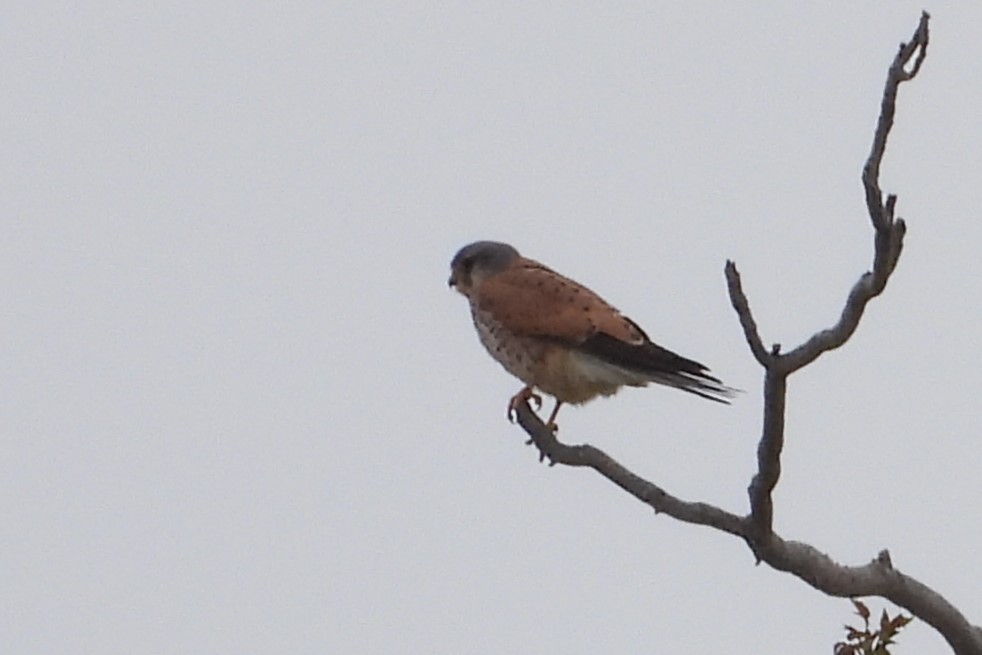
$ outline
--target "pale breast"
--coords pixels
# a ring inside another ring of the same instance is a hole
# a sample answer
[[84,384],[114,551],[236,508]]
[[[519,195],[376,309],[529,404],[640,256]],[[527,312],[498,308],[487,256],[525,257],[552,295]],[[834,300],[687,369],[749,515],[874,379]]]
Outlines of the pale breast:
[[541,342],[534,338],[517,336],[508,332],[488,312],[472,306],[472,317],[481,342],[494,359],[498,361],[507,371],[527,384],[532,385],[536,384],[535,375],[537,367],[541,365],[544,350]]

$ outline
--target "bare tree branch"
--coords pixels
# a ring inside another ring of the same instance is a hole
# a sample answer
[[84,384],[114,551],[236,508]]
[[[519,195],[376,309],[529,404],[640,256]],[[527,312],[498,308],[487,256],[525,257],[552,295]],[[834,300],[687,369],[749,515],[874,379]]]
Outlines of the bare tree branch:
[[764,347],[755,321],[750,310],[749,303],[743,290],[741,278],[734,262],[727,261],[725,271],[731,303],[737,313],[747,341],[752,353],[760,364],[766,368],[771,365],[772,359]]
[[747,537],[747,526],[744,518],[706,503],[684,501],[670,494],[660,487],[640,477],[622,465],[598,448],[588,445],[569,446],[558,441],[553,432],[539,418],[527,403],[519,403],[516,413],[517,421],[530,437],[530,441],[540,450],[540,459],[548,457],[550,465],[561,464],[574,467],[590,467],[644,503],[652,507],[656,513],[664,513],[683,522],[712,527],[737,536]]
[[[896,196],[890,195],[884,203],[879,181],[879,173],[888,137],[894,121],[897,93],[901,83],[913,79],[920,69],[926,55],[929,38],[929,13],[923,12],[918,26],[910,42],[902,43],[890,67],[881,104],[881,110],[869,155],[863,169],[862,179],[869,216],[875,230],[873,271],[865,273],[851,290],[839,320],[834,327],[819,332],[806,342],[782,358],[782,370],[790,373],[809,364],[822,354],[843,345],[856,330],[867,303],[883,291],[901,253],[906,227],[903,219],[894,219]],[[913,58],[913,66],[908,72],[907,67]]]
[[757,449],[758,471],[754,476],[748,489],[751,509],[750,516],[755,526],[757,535],[766,535],[772,531],[773,511],[772,492],[780,478],[780,456],[783,449],[786,390],[786,377],[769,367],[765,375],[764,394],[764,412],[762,436]]
[[840,597],[881,596],[904,608],[939,631],[958,655],[982,655],[982,629],[970,624],[957,608],[931,588],[894,568],[888,552],[884,550],[872,562],[859,566],[842,566],[809,544],[785,540],[773,531],[773,491],[779,481],[783,446],[787,377],[852,337],[869,301],[883,292],[901,254],[905,232],[904,220],[895,217],[896,196],[890,194],[884,202],[878,176],[895,113],[897,92],[900,84],[916,77],[927,53],[929,16],[925,11],[910,42],[902,44],[889,69],[873,143],[862,176],[868,211],[875,232],[873,267],[859,278],[849,293],[838,322],[784,355],[776,343],[769,352],[763,344],[734,262],[727,262],[725,270],[729,295],[754,358],[765,368],[763,425],[757,453],[758,469],[748,488],[750,513],[743,517],[707,503],[684,501],[630,471],[598,448],[588,444],[572,446],[561,443],[525,402],[517,406],[517,420],[540,452],[540,459],[549,458],[550,464],[589,467],[655,510],[684,522],[711,527],[744,539],[760,562],[793,575],[826,594]]
[[745,539],[757,558],[775,569],[792,574],[819,591],[837,597],[880,596],[904,608],[939,631],[958,655],[979,655],[982,651],[982,629],[971,625],[956,607],[924,583],[895,569],[888,552],[883,550],[872,562],[858,566],[843,566],[809,544],[784,539],[771,530],[761,532],[753,515],[740,516],[707,503],[684,501],[627,469],[600,449],[588,444],[571,446],[559,442],[554,434],[525,402],[517,406],[517,419],[543,457],[553,464],[591,468],[654,510],[684,522],[710,527]]
[[[780,477],[780,454],[783,448],[786,383],[787,376],[812,362],[821,355],[844,344],[854,333],[869,301],[883,291],[899,257],[906,228],[902,219],[894,220],[896,197],[891,194],[883,204],[878,175],[889,131],[892,127],[899,83],[913,78],[913,72],[907,73],[906,66],[912,57],[919,55],[912,71],[918,71],[927,45],[929,16],[924,12],[912,41],[902,45],[889,70],[881,112],[869,157],[864,167],[863,182],[871,221],[875,229],[873,270],[863,274],[850,291],[838,322],[830,328],[818,332],[791,352],[781,355],[776,348],[762,363],[765,369],[764,414],[762,436],[758,448],[758,470],[749,487],[751,514],[759,533],[770,532],[773,510],[771,495]],[[726,268],[731,300],[746,334],[753,322],[735,264],[730,261]],[[756,350],[763,348],[754,328],[756,345],[751,340],[751,349],[758,361],[762,359]]]
[[[923,12],[918,26],[910,42],[901,44],[889,70],[881,105],[881,109],[870,153],[863,170],[863,181],[866,192],[866,202],[874,228],[879,232],[889,226],[892,220],[892,210],[888,216],[884,211],[881,191],[879,185],[879,169],[885,150],[888,136],[894,120],[898,88],[901,83],[913,79],[919,71],[926,56],[929,39],[929,16],[927,12]],[[916,53],[912,69],[907,72],[907,66]]]

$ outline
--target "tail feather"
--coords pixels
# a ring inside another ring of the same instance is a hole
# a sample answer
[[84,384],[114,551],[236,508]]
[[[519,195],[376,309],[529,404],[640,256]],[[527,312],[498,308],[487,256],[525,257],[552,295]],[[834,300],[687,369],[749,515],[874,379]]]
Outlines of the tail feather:
[[727,404],[739,391],[723,384],[721,380],[709,374],[709,369],[701,363],[686,358],[646,340],[640,344],[630,344],[603,333],[598,332],[578,346],[581,351],[604,360],[624,369],[644,375],[653,382],[677,388],[710,400]]

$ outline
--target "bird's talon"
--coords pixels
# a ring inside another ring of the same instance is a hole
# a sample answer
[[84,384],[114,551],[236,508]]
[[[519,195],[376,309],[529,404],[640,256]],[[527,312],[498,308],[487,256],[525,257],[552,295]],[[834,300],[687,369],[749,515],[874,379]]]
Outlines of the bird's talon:
[[507,411],[507,417],[510,422],[514,423],[517,418],[518,408],[521,403],[531,400],[537,410],[541,408],[542,402],[541,396],[533,392],[531,387],[525,387],[517,394],[510,399]]

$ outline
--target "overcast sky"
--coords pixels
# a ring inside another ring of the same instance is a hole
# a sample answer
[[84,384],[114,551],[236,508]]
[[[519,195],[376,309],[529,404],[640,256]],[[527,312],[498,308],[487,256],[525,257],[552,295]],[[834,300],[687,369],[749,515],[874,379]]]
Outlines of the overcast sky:
[[[869,266],[873,240],[859,183],[890,60],[916,26],[922,4],[886,0],[860,3],[201,3],[35,2],[6,8],[0,30],[4,102],[0,104],[0,438],[0,649],[5,653],[475,653],[829,653],[852,607],[754,562],[742,541],[654,514],[591,471],[545,467],[503,413],[519,386],[480,348],[464,300],[446,288],[449,260],[461,245],[477,239],[499,239],[594,288],[635,319],[658,343],[698,360],[745,394],[730,408],[664,388],[636,389],[560,414],[562,440],[592,443],[677,495],[743,513],[759,435],[761,372],[749,353],[725,292],[723,262],[736,260],[765,340],[790,347],[836,319],[850,285]],[[932,5],[930,53],[918,80],[903,86],[881,181],[909,222],[907,246],[887,292],[872,304],[853,340],[790,379],[783,477],[776,493],[776,530],[855,565],[889,546],[896,567],[928,583],[982,623],[981,416],[982,234],[982,3]],[[901,635],[899,653],[944,652],[940,636],[916,622]]]

